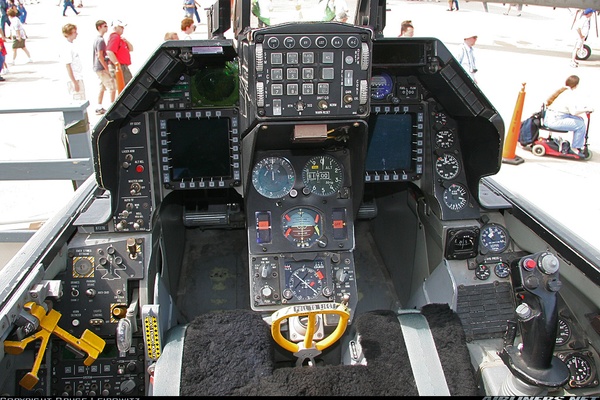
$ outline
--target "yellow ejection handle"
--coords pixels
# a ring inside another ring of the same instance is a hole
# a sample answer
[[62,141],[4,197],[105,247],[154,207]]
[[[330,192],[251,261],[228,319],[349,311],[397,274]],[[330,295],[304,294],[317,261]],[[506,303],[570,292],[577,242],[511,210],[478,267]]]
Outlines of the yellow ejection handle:
[[[295,306],[291,306],[278,310],[272,314],[271,330],[272,336],[276,343],[285,349],[293,353],[298,352],[301,348],[308,349],[314,348],[319,351],[326,349],[337,341],[343,334],[347,328],[350,312],[346,302],[338,303],[320,303],[308,305]],[[303,347],[296,343],[290,341],[283,337],[280,328],[281,322],[292,317],[301,317],[308,316],[307,330],[304,339]],[[312,342],[315,331],[316,316],[320,314],[337,314],[340,318],[336,329],[328,336],[316,343]]]

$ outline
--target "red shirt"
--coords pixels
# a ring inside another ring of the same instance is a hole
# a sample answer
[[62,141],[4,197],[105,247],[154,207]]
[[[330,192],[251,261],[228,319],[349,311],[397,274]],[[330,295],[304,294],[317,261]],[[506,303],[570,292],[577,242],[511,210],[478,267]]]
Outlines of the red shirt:
[[127,46],[118,33],[114,32],[110,34],[106,49],[108,51],[112,51],[115,55],[119,63],[125,65],[131,65],[131,59],[130,52]]

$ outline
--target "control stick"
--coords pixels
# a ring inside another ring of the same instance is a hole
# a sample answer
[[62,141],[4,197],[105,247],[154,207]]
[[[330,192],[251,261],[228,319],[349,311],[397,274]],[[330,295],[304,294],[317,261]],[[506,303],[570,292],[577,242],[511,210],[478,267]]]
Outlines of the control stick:
[[558,277],[559,261],[554,254],[545,251],[523,257],[511,264],[511,277],[515,291],[517,302],[516,312],[521,336],[521,343],[518,347],[508,343],[499,355],[514,376],[526,384],[536,387],[560,387],[568,381],[570,375],[567,367],[563,362],[553,355],[558,325],[557,293],[560,289],[562,284]]

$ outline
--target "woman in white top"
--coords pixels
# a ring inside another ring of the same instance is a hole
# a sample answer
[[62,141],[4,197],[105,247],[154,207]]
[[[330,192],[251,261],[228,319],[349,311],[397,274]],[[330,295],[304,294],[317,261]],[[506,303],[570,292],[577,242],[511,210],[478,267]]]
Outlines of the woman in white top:
[[573,131],[573,140],[571,146],[571,150],[579,156],[583,156],[582,149],[585,144],[586,124],[584,120],[580,115],[594,110],[585,107],[581,107],[578,101],[575,91],[579,84],[580,78],[575,75],[571,75],[566,79],[565,86],[557,90],[550,96],[546,102],[546,112],[544,118],[544,123],[548,128]]

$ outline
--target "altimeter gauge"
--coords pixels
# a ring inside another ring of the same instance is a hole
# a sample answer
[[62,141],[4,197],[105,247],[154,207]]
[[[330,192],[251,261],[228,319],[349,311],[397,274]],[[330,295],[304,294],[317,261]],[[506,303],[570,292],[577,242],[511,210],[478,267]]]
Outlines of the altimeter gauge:
[[310,192],[320,196],[328,196],[336,193],[341,187],[343,183],[343,169],[341,164],[333,157],[329,155],[322,155],[310,158],[305,165],[302,171],[302,179],[305,186]]

